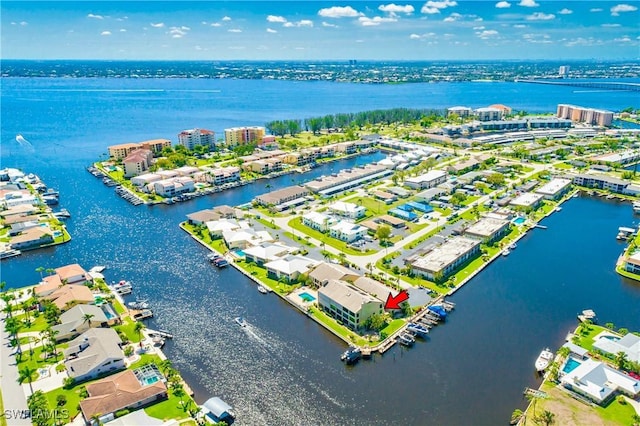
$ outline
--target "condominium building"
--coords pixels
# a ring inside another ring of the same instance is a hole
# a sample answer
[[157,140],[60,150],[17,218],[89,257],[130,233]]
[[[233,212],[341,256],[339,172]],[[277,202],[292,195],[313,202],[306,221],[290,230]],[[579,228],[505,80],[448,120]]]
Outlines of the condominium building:
[[497,121],[503,119],[503,110],[496,108],[489,107],[485,108],[479,108],[474,111],[479,121]]
[[130,177],[137,176],[142,174],[148,170],[152,162],[153,154],[150,150],[146,149],[136,149],[130,153],[123,159],[124,175],[126,177]]
[[265,135],[265,127],[253,126],[251,127],[238,127],[225,129],[225,144],[229,146],[233,146],[256,142],[262,142],[262,140]]
[[196,145],[202,145],[211,148],[215,148],[215,134],[212,130],[200,129],[194,128],[196,129],[185,130],[178,134],[178,138],[179,144],[185,147],[190,150],[193,150]]
[[609,111],[564,104],[559,104],[557,108],[557,117],[560,118],[570,119],[574,122],[580,122],[593,125],[606,126],[610,126],[613,119],[613,112]]
[[333,279],[330,279],[327,284],[318,290],[318,306],[325,312],[348,327],[353,330],[359,330],[363,329],[367,320],[373,315],[383,313],[383,302],[362,290],[347,282]]
[[444,279],[455,271],[458,267],[479,254],[481,241],[464,237],[453,237],[449,241],[420,257],[411,264],[411,268],[414,274],[422,276],[431,281],[439,281]]
[[166,147],[171,147],[171,141],[167,139],[155,139],[136,143],[128,143],[110,146],[108,148],[109,156],[117,160],[122,159],[137,149],[147,149],[156,154],[161,152]]

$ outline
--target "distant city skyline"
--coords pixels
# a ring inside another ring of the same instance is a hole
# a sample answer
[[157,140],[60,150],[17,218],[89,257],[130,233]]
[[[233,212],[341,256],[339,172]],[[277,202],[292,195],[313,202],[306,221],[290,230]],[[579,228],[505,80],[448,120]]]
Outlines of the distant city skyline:
[[640,1],[544,1],[538,0],[480,1],[430,0],[425,2],[321,1],[237,1],[219,2],[205,1],[183,2],[153,1],[131,2],[77,2],[3,1],[0,6],[2,12],[0,37],[3,59],[147,59],[170,60],[334,60],[445,60],[534,59],[568,60],[583,59],[636,59],[640,57]]

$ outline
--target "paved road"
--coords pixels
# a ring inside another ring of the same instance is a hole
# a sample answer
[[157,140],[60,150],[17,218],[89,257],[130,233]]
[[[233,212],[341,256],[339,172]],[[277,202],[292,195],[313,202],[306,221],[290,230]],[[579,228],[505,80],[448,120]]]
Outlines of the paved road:
[[22,387],[17,381],[19,376],[14,356],[12,355],[13,351],[9,344],[9,335],[4,329],[4,318],[0,323],[0,336],[1,340],[0,355],[0,384],[7,424],[13,426],[32,425],[29,418],[20,419],[18,413],[26,413],[28,409],[25,394]]

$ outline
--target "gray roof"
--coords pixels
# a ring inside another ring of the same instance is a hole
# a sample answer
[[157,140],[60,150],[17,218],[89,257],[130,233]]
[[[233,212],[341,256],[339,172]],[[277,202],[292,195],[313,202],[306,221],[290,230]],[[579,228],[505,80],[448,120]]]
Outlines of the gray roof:
[[232,407],[218,397],[212,397],[206,401],[203,405],[204,408],[210,412],[219,419],[226,417],[225,414],[232,415]]
[[318,290],[318,295],[323,295],[327,298],[337,303],[355,313],[359,312],[364,304],[371,303],[378,303],[382,308],[382,302],[364,291],[346,282],[332,279],[323,287]]
[[[116,331],[110,328],[93,328],[88,330],[73,340],[69,342],[69,347],[65,352],[65,365],[71,377],[75,377],[82,376],[90,372],[108,359],[121,359],[124,357],[120,346],[121,340]],[[68,359],[75,354],[77,354],[77,358]]]
[[354,285],[359,288],[365,291],[376,298],[384,302],[386,302],[388,296],[393,293],[391,289],[380,282],[368,277],[361,277],[354,281]]
[[323,282],[333,279],[338,280],[343,278],[348,275],[359,275],[351,270],[341,265],[337,264],[326,263],[322,262],[308,275],[311,279],[316,281]]
[[83,305],[77,305],[68,311],[63,313],[60,317],[61,323],[52,327],[53,330],[58,331],[60,336],[65,336],[78,328],[84,324],[84,314],[94,315],[89,322],[94,323],[98,323],[107,322],[108,320],[102,309],[93,305],[81,304]]
[[581,347],[571,342],[566,342],[563,346],[563,347],[567,347],[571,352],[582,357],[584,357],[588,354],[588,350]]

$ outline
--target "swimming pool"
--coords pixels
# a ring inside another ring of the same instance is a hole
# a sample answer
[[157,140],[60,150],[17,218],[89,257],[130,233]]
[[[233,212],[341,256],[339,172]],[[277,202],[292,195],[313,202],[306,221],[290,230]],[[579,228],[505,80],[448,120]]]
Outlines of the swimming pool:
[[245,257],[245,255],[244,251],[240,249],[237,249],[233,252],[237,255],[241,257]]
[[304,293],[300,293],[299,296],[304,302],[312,302],[315,300],[316,300],[314,296],[311,295],[306,292],[302,292]]
[[518,217],[514,219],[513,219],[512,223],[516,225],[520,225],[524,224],[524,223],[526,219],[523,217]]
[[117,315],[114,310],[111,304],[106,303],[101,306],[101,308],[104,313],[107,320],[110,320],[117,317]]
[[581,363],[575,359],[571,357],[570,356],[564,366],[562,371],[566,374],[570,373],[572,371],[582,364]]

